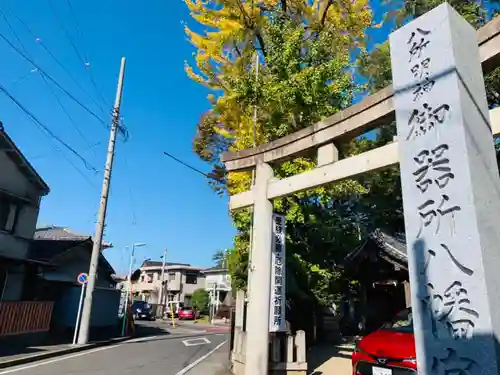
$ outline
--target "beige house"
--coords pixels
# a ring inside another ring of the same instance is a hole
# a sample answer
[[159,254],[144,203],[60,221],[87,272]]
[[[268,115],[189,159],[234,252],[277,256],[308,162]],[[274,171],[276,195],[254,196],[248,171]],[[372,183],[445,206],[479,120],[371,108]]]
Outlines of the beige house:
[[[165,295],[163,302],[168,301],[170,302],[175,301],[183,302],[189,304],[192,293],[196,290],[201,288],[205,288],[205,275],[201,272],[202,268],[194,267],[189,264],[177,263],[166,263],[164,276],[165,286]],[[163,263],[160,261],[145,261],[138,270],[135,271],[132,276],[132,293],[135,299],[143,300],[153,304],[157,304],[162,303],[159,300],[162,283],[161,276]]]

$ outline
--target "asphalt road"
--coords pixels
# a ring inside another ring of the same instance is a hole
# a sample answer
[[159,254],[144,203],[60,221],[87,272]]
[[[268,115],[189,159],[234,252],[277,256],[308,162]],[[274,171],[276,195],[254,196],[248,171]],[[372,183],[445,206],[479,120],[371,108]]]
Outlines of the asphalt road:
[[[25,375],[116,375],[137,374],[152,375],[181,375],[193,373],[198,365],[202,365],[205,360],[214,360],[213,353],[221,360],[228,357],[222,355],[222,352],[228,353],[229,347],[227,334],[198,334],[192,333],[188,336],[175,334],[151,336],[132,340],[112,346],[103,347],[69,355],[4,370],[0,370],[0,375],[6,374]],[[205,375],[218,375],[206,373]]]

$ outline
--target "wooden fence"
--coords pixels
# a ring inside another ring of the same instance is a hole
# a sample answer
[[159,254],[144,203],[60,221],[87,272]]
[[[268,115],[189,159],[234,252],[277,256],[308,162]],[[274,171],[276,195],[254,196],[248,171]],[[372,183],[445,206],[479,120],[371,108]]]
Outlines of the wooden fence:
[[49,332],[53,308],[53,302],[46,302],[30,301],[28,302],[0,302],[0,337],[5,336],[9,336],[30,333]]

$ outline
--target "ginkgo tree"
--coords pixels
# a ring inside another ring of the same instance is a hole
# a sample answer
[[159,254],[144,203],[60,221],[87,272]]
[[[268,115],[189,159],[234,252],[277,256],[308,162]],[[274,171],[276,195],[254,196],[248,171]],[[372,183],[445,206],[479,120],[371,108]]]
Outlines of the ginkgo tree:
[[[186,62],[186,73],[195,81],[213,90],[208,97],[211,107],[209,111],[201,115],[193,145],[195,152],[213,166],[210,182],[217,192],[233,194],[250,189],[251,175],[246,172],[227,173],[220,161],[221,152],[241,150],[285,136],[337,112],[350,105],[357,90],[352,67],[352,55],[364,47],[365,31],[372,21],[368,0],[338,0],[334,1],[304,0],[184,0],[190,11],[192,21],[187,23],[186,33],[195,50],[193,59]],[[276,211],[287,215],[287,237],[288,295],[296,299],[311,299],[319,305],[329,304],[335,293],[340,272],[336,266],[343,256],[359,243],[359,232],[364,218],[354,212],[353,207],[359,196],[368,192],[364,185],[352,179],[273,201]],[[229,263],[235,287],[245,287],[246,280],[251,220],[250,210],[241,210],[232,214],[237,231]],[[275,175],[279,178],[297,174],[316,166],[315,155],[305,155],[275,167]],[[348,152],[352,148],[347,145],[340,152]]]

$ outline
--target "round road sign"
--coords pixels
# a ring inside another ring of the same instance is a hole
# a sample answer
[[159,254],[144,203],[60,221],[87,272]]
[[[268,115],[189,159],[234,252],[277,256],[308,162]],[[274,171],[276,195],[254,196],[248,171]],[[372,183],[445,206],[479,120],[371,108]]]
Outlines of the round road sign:
[[84,273],[80,273],[77,278],[77,282],[82,285],[87,284],[88,280],[88,274]]

